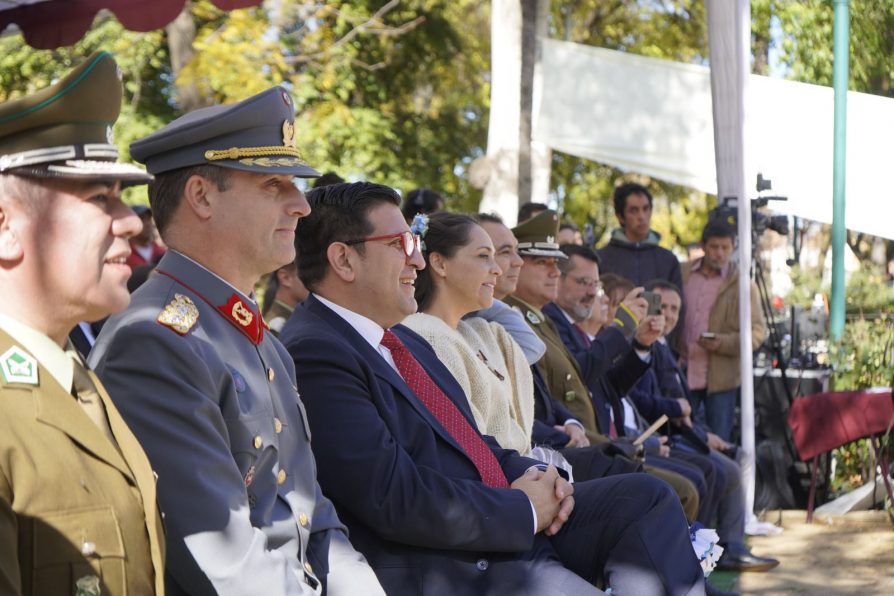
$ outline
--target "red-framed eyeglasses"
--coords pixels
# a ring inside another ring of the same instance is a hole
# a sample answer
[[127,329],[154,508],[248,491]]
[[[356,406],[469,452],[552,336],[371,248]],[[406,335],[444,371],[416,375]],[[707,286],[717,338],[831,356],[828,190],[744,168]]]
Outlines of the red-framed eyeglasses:
[[401,242],[401,246],[403,251],[407,257],[412,256],[415,251],[421,251],[421,237],[412,233],[411,231],[405,231],[392,234],[358,239],[344,242],[345,244],[350,245],[368,242],[372,241],[389,240],[400,238]]

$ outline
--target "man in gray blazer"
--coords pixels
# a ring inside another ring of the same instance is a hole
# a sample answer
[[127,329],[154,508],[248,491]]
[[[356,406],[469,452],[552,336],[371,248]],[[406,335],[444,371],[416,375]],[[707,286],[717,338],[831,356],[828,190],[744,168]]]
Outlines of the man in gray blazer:
[[277,86],[237,104],[211,107],[190,113],[131,146],[131,154],[156,177],[149,194],[156,226],[169,249],[148,281],[135,294],[130,308],[108,321],[95,346],[90,359],[158,471],[158,495],[167,526],[168,562],[166,586],[169,594],[295,595],[300,594],[383,594],[381,587],[364,558],[353,549],[330,501],[320,492],[304,409],[297,392],[293,361],[264,325],[252,290],[260,276],[294,260],[295,225],[310,210],[304,195],[293,185],[293,178],[320,175],[301,160],[294,139],[294,107],[287,91]]

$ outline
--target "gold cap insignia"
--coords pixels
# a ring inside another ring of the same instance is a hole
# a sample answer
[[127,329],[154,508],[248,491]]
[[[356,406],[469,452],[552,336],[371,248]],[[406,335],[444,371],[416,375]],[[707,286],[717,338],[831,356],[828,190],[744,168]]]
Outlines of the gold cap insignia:
[[189,297],[179,294],[175,294],[173,299],[158,316],[157,322],[172,329],[172,330],[181,335],[186,335],[196,323],[199,316],[199,312],[195,304]]
[[287,147],[297,147],[297,141],[295,138],[295,131],[293,122],[289,120],[285,120],[282,125],[283,139],[283,145]]

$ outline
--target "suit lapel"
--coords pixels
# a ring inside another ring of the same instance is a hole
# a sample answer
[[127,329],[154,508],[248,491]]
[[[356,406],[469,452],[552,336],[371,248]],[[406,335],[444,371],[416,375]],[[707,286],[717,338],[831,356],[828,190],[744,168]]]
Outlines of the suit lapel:
[[[311,295],[302,305],[322,319],[348,340],[348,343],[358,351],[362,359],[370,366],[377,377],[390,385],[395,392],[405,399],[437,434],[448,443],[468,457],[453,437],[441,424],[431,412],[410,389],[404,380],[385,360],[380,353],[376,350],[345,320]],[[439,386],[446,396],[443,387]]]

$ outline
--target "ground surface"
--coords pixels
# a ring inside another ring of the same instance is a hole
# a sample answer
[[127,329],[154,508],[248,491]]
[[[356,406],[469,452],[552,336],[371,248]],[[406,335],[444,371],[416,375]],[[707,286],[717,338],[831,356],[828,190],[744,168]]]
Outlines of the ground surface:
[[781,562],[779,567],[767,573],[712,574],[712,583],[719,588],[738,591],[745,595],[816,595],[820,596],[863,595],[894,595],[894,527],[886,514],[880,511],[856,512],[841,516],[816,515],[813,524],[806,524],[804,511],[784,511],[780,520],[778,511],[764,517],[786,529],[783,533],[775,536],[749,538],[749,543],[754,553],[778,558]]

